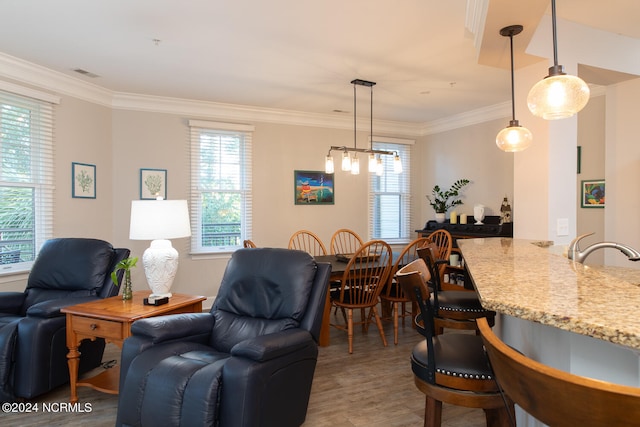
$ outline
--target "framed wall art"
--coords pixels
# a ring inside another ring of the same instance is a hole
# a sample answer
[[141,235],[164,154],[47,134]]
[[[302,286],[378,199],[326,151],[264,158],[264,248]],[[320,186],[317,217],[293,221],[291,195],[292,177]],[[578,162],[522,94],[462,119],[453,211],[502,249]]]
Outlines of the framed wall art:
[[327,205],[334,204],[334,174],[330,174],[320,171],[304,171],[296,170],[294,173],[294,199],[296,205]]
[[605,208],[605,179],[600,179],[598,180],[581,180],[581,208]]
[[165,201],[167,198],[167,169],[140,169],[140,200],[153,200],[162,197]]
[[83,198],[96,199],[96,166],[91,164],[72,162],[72,198]]

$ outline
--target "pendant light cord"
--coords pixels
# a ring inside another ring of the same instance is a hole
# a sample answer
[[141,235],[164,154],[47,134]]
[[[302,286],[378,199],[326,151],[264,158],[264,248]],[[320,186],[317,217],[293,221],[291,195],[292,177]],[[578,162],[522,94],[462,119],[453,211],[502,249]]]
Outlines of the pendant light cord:
[[554,66],[557,70],[558,66],[557,42],[556,8],[556,5],[555,0],[551,0],[552,14],[552,26],[553,44]]
[[514,69],[514,61],[513,38],[513,32],[509,33],[510,43],[510,47],[511,69],[511,86],[512,108],[512,121],[515,121],[515,98]]
[[356,144],[357,138],[357,132],[356,125],[357,127],[356,118],[356,110],[357,106],[356,97],[356,85],[354,82],[353,86],[354,90],[354,148],[357,148],[357,142]]

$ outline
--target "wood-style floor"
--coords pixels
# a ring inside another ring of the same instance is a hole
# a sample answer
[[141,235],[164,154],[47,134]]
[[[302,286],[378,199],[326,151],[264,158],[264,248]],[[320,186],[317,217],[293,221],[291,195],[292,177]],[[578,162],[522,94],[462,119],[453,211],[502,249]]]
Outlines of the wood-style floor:
[[[385,333],[389,346],[385,348],[374,325],[365,335],[358,327],[354,334],[354,351],[352,355],[348,355],[346,332],[331,328],[331,346],[321,348],[310,400],[305,427],[348,427],[352,426],[385,427],[419,426],[423,425],[424,397],[414,385],[409,359],[411,348],[422,338],[408,325],[400,330],[399,345],[393,345],[393,328],[391,323],[385,323]],[[41,397],[34,399],[32,403],[39,403],[39,413],[4,414],[0,416],[1,423],[6,426],[54,426],[77,427],[88,425],[95,426],[114,426],[116,417],[117,396],[106,394],[82,386],[78,390],[80,405],[90,404],[91,411],[82,413],[65,411],[42,413],[42,403],[68,403],[69,386],[63,386]],[[477,409],[471,409],[445,405],[443,411],[443,427],[475,427],[485,426],[484,411]],[[119,349],[109,343],[103,360],[119,359]]]

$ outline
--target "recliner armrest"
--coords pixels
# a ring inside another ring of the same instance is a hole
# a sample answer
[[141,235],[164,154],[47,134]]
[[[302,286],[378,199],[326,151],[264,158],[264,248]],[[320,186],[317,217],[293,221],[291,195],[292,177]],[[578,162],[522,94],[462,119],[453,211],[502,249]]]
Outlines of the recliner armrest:
[[2,292],[0,295],[0,312],[5,313],[18,314],[23,304],[26,294],[23,292]]
[[93,296],[88,297],[84,297],[62,298],[39,302],[33,305],[27,309],[26,315],[29,317],[50,318],[64,315],[59,311],[63,308],[74,305],[97,300],[101,298]]
[[209,313],[186,313],[180,314],[167,315],[141,319],[133,323],[131,329],[131,334],[140,338],[150,340],[153,344],[175,339],[179,339],[189,341],[191,337],[199,337],[210,334],[214,324],[214,317]]
[[281,332],[259,336],[255,338],[242,341],[235,345],[231,350],[231,356],[244,357],[259,362],[264,362],[296,351],[309,345],[309,343],[315,343],[312,336],[308,331],[301,329],[290,329]]

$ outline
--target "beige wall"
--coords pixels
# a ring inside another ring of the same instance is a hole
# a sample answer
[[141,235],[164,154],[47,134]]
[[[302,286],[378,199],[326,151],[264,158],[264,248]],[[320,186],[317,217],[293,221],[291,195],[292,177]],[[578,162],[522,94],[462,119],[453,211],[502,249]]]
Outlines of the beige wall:
[[[640,79],[635,79],[606,88],[606,126],[605,170],[606,188],[605,226],[605,239],[626,244],[640,250],[640,222],[637,217],[640,209],[640,193],[634,188],[640,181],[640,145],[638,141],[638,120],[637,105],[640,98]],[[625,256],[614,250],[608,250],[605,254],[605,262],[610,265],[618,265],[640,269],[640,262],[629,262]]]
[[[581,148],[581,173],[577,175],[576,190],[578,198],[576,205],[577,209],[577,235],[595,233],[594,235],[584,239],[580,246],[585,247],[589,244],[605,240],[604,208],[581,208],[581,180],[605,179],[605,96],[592,97],[584,109],[579,113],[578,122],[578,144]],[[596,251],[587,258],[586,263],[593,265],[602,265],[604,261],[604,251]]]
[[[419,161],[417,181],[413,180],[416,205],[419,213],[416,217],[416,228],[422,228],[427,220],[434,219],[434,212],[425,196],[430,194],[434,185],[447,188],[459,179],[466,178],[472,182],[461,191],[463,204],[454,208],[458,214],[465,213],[471,218],[473,214],[473,207],[476,203],[485,205],[485,215],[500,215],[500,207],[503,199],[506,195],[514,209],[513,190],[513,153],[506,153],[498,149],[495,142],[496,135],[504,127],[508,125],[509,120],[505,118],[427,136],[420,139],[418,157]],[[514,223],[519,219],[514,217]]]

